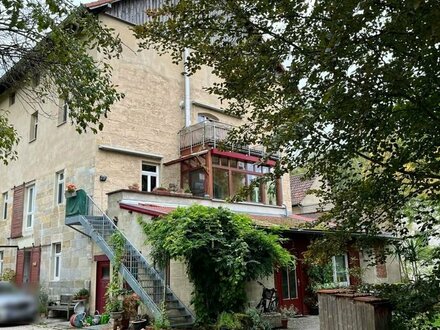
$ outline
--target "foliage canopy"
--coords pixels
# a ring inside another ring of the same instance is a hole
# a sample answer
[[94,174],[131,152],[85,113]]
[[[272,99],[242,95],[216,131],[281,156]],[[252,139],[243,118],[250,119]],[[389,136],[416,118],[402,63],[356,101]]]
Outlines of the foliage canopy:
[[[20,87],[20,92],[16,95],[18,103],[24,104],[27,111],[38,111],[43,115],[50,115],[44,112],[44,103],[51,102],[58,103],[60,96],[66,100],[69,108],[69,117],[79,133],[84,132],[89,128],[95,133],[102,128],[101,118],[110,110],[110,106],[124,95],[117,91],[111,80],[111,68],[108,63],[111,58],[118,57],[122,49],[121,42],[112,29],[100,25],[97,15],[91,13],[82,6],[76,7],[67,0],[48,0],[44,1],[24,0],[0,0],[0,37],[2,41],[0,47],[0,92],[13,91]],[[7,162],[17,157],[15,147],[19,140],[18,133],[7,118],[7,109],[0,109],[0,161]]]
[[196,205],[186,208],[179,208],[162,218],[149,223],[140,220],[147,238],[147,244],[152,244],[152,255],[155,261],[164,266],[169,259],[180,259],[186,264],[189,279],[194,285],[192,299],[198,320],[203,324],[214,324],[221,312],[234,312],[243,311],[246,300],[245,283],[273,273],[274,265],[288,265],[292,260],[291,254],[281,246],[279,236],[256,228],[250,219],[246,216],[237,214],[222,208],[212,208]]
[[[212,0],[182,0],[176,5],[170,5],[151,13],[153,21],[134,28],[142,46],[171,54],[176,62],[181,60],[183,48],[192,49],[188,64],[193,73],[203,65],[211,66],[222,81],[208,87],[208,91],[225,100],[230,113],[246,117],[250,120],[230,137],[235,145],[261,143],[271,151],[285,151],[278,165],[277,175],[299,167],[306,167],[309,175],[321,174],[324,187],[321,193],[325,203],[332,202],[334,206],[328,216],[343,229],[376,233],[385,228],[390,232],[405,231],[402,209],[407,202],[416,198],[422,203],[438,203],[440,180],[440,61],[440,8],[437,1],[376,1],[370,0],[324,1]],[[428,225],[440,221],[430,215]]]

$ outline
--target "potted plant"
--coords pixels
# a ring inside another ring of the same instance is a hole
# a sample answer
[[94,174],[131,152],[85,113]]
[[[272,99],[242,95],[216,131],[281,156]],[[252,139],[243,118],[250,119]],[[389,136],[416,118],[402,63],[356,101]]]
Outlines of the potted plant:
[[68,183],[66,186],[66,190],[65,194],[66,198],[73,197],[77,196],[76,195],[76,192],[77,188],[75,184],[71,183]]
[[290,318],[294,318],[297,313],[297,312],[294,306],[290,306],[286,307],[283,307],[280,309],[281,317],[282,328],[285,329],[289,328],[288,327],[288,323]]
[[79,291],[75,293],[74,298],[76,300],[87,300],[89,297],[89,290],[83,288],[79,290]]
[[122,305],[122,301],[117,297],[108,297],[107,300],[106,306],[105,308],[107,313],[109,313],[111,318],[115,320],[119,320],[122,319],[123,310]]
[[[149,319],[148,315],[137,315],[135,319],[131,321],[131,329],[136,330],[146,329],[149,323]],[[151,329],[153,328],[152,326]]]
[[138,295],[135,293],[129,292],[124,295],[122,302],[123,315],[122,316],[122,325],[124,328],[128,328],[130,321],[136,318],[139,304],[140,303],[140,299]]
[[239,329],[241,328],[241,324],[239,320],[237,319],[233,313],[222,312],[219,317],[218,320],[217,325],[217,329],[222,330],[234,330]]

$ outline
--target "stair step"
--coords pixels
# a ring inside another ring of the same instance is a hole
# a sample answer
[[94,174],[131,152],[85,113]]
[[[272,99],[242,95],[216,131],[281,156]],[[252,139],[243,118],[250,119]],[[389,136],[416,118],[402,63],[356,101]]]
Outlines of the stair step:
[[171,320],[175,320],[184,318],[185,319],[193,317],[189,314],[184,314],[186,315],[172,316],[167,316],[167,317],[171,322]]
[[[157,311],[164,300],[167,315],[173,328],[192,328],[194,323],[194,318],[190,311],[179,300],[165,284],[163,276],[160,271],[151,266],[149,261],[145,259],[145,257],[128,239],[124,239],[124,259],[123,266],[125,270],[123,274],[128,271],[133,276],[126,279],[128,281],[131,279],[130,283],[135,291],[140,291],[151,298],[144,302],[151,307],[152,311]],[[119,231],[118,227],[111,223],[108,217],[104,216],[83,216],[80,221],[84,226],[90,227],[93,231],[93,237],[100,248],[109,256],[115,251],[110,241],[110,236]]]
[[173,310],[185,310],[185,307],[181,306],[177,306],[179,307],[166,307],[167,312],[168,311]]

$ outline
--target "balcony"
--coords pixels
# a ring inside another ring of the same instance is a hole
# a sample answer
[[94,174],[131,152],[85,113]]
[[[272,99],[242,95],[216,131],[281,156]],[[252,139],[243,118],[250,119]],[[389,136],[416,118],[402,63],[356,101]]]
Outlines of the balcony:
[[[182,129],[179,133],[180,135],[180,149],[181,153],[184,151],[189,151],[189,153],[197,152],[198,151],[209,148],[218,148],[227,137],[228,134],[235,126],[219,122],[209,121],[205,121]],[[249,155],[261,157],[265,156],[266,150],[262,145],[250,145],[246,146],[240,145],[242,146],[232,146],[231,150],[237,152]],[[275,155],[271,155],[271,159],[277,159],[280,155],[278,153]]]

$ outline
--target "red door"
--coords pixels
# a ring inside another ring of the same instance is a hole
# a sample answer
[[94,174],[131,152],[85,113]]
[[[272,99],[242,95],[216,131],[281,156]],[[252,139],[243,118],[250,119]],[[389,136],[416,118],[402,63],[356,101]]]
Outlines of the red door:
[[106,301],[105,300],[105,294],[107,286],[110,280],[110,263],[107,259],[106,261],[97,261],[97,265],[96,286],[96,309],[100,314],[104,313]]
[[303,315],[307,313],[307,310],[304,303],[305,290],[308,285],[304,267],[302,261],[302,254],[306,249],[309,242],[307,239],[295,239],[290,240],[282,245],[294,255],[296,259],[296,263],[295,267],[283,268],[278,269],[275,273],[275,285],[279,298],[280,307],[284,307],[287,308],[292,306],[296,309],[298,313]]

